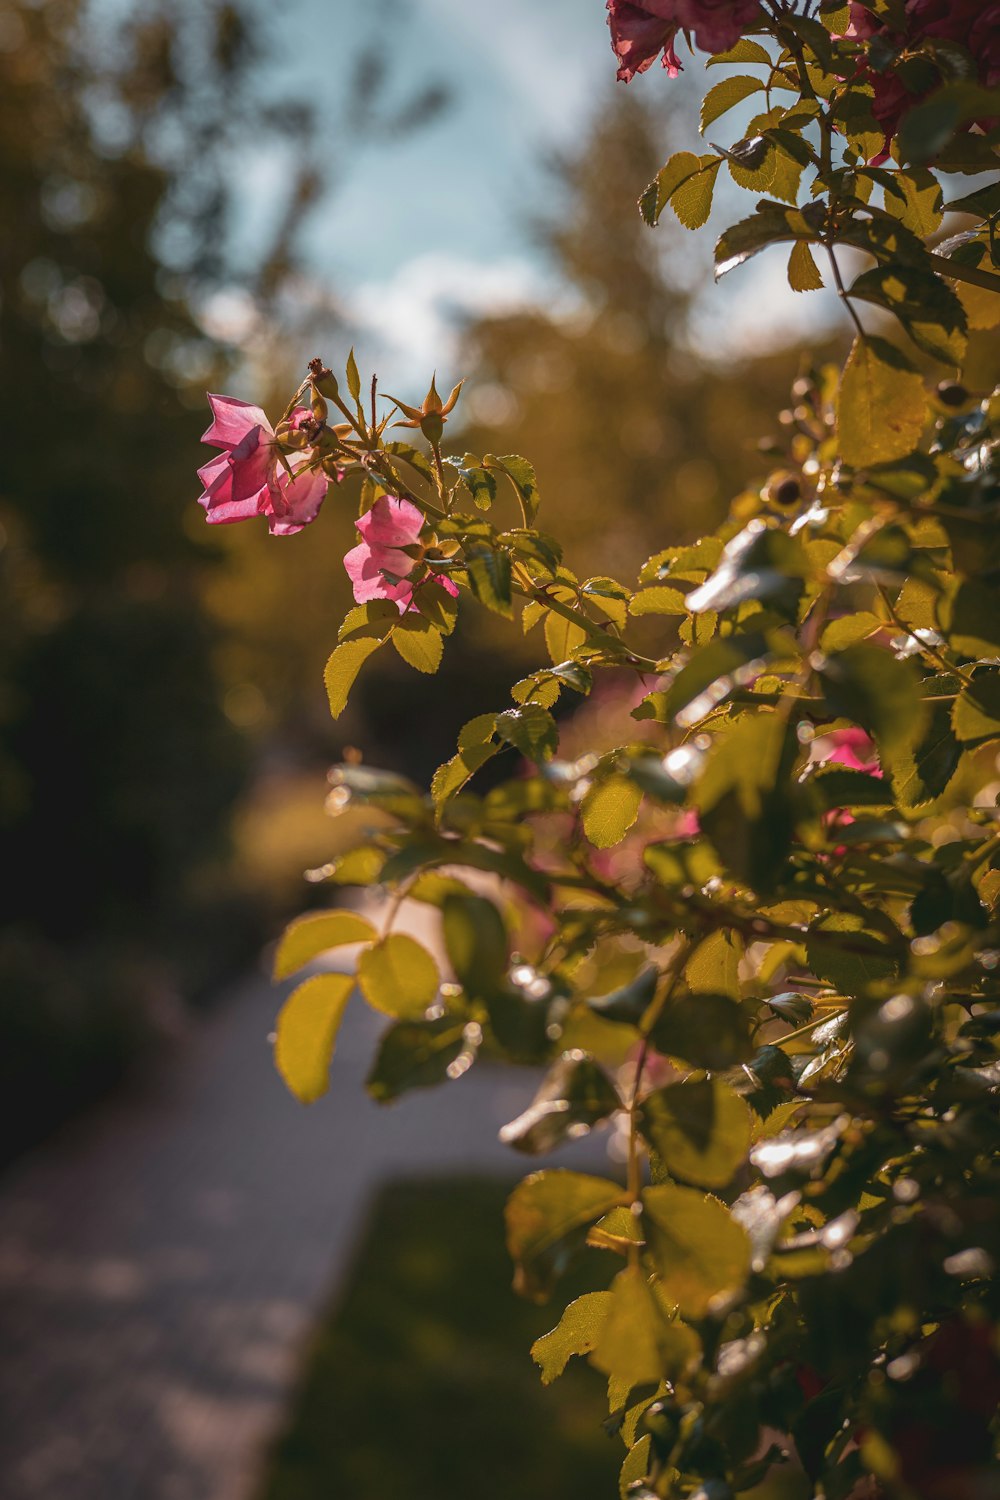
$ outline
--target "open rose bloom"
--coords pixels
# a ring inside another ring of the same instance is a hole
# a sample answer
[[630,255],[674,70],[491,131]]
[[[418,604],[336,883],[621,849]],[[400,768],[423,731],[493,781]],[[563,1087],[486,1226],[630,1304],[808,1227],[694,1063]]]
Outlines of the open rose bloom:
[[674,48],[677,31],[686,31],[699,49],[711,53],[730,49],[759,15],[759,0],[607,0],[613,49],[619,61],[618,79],[627,81],[649,68],[661,52],[663,64],[672,78],[682,69]]
[[[414,587],[420,580],[415,574],[425,576],[420,539],[425,517],[416,506],[407,500],[388,495],[378,498],[369,510],[356,523],[362,542],[346,554],[344,561],[358,604],[382,599],[395,601],[402,613],[412,606]],[[438,575],[436,581],[455,597],[459,593],[456,585],[448,578]]]
[[[309,467],[313,451],[308,447],[286,454],[287,468],[281,458],[277,438],[264,412],[257,406],[228,396],[208,395],[213,420],[201,440],[223,451],[197,471],[204,487],[198,502],[205,508],[208,523],[230,523],[261,515],[267,516],[272,535],[293,535],[316,518],[330,480],[322,470]],[[308,408],[301,407],[294,410],[288,424],[297,433],[313,420]]]

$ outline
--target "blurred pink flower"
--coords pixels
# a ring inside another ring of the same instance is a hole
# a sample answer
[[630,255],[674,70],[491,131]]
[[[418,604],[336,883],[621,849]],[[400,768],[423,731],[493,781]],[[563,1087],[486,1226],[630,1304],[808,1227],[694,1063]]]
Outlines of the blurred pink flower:
[[[360,603],[381,599],[395,601],[402,613],[412,606],[414,587],[411,577],[421,561],[420,535],[424,525],[424,516],[418,508],[407,500],[387,495],[379,498],[356,523],[362,542],[345,555],[344,564],[352,583],[355,600]],[[436,575],[437,580],[453,597],[458,595],[457,585],[443,575]]]
[[[286,455],[290,473],[281,462],[275,432],[260,407],[228,396],[208,395],[213,418],[201,441],[224,450],[197,471],[204,487],[198,502],[205,508],[207,521],[214,524],[229,523],[266,514],[272,535],[295,534],[316,517],[328,486],[328,476],[321,470],[308,468],[312,453],[309,447]],[[313,419],[308,408],[296,408],[288,424],[296,432]]]
[[815,742],[816,753],[815,758],[823,763],[839,763],[849,768],[863,771],[880,778],[882,774],[876,746],[867,733],[858,727],[849,727],[824,736]]
[[661,51],[663,64],[672,78],[682,69],[673,44],[679,29],[691,33],[695,45],[710,54],[730,48],[759,16],[759,0],[607,0],[613,49],[619,61],[618,79],[627,81],[649,68]]

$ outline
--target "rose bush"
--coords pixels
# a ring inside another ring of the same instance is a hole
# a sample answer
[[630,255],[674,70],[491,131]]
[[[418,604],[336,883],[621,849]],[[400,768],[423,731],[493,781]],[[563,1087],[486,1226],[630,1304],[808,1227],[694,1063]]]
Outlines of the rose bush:
[[[962,382],[968,343],[998,320],[997,183],[980,177],[995,162],[997,101],[971,73],[988,64],[992,32],[960,81],[941,72],[917,89],[880,165],[884,128],[868,73],[894,69],[897,32],[942,51],[934,7],[881,0],[853,20],[844,4],[611,4],[611,39],[622,77],[642,72],[686,27],[700,46],[739,43],[711,65],[756,69],[715,82],[702,103],[703,130],[746,99],[760,109],[731,144],[674,154],[641,198],[650,226],[669,208],[690,229],[705,223],[721,171],[755,196],[753,212],[723,230],[715,251],[719,276],[780,243],[795,291],[818,289],[823,264],[857,335],[844,367],[815,369],[797,381],[771,474],[737,497],[717,533],[654,553],[634,579],[576,575],[538,521],[541,499],[533,466],[521,456],[451,452],[444,433],[458,397],[365,404],[353,353],[342,385],[317,359],[273,432],[257,408],[221,407],[209,438],[224,450],[205,482],[209,519],[278,511],[296,483],[356,482],[362,542],[346,552],[356,598],[325,671],[335,718],[369,656],[389,648],[418,671],[435,672],[468,600],[540,637],[538,666],[511,686],[511,703],[470,720],[428,789],[354,761],[333,770],[330,813],[370,812],[313,881],[387,893],[385,928],[335,906],[293,922],[277,947],[276,976],[286,978],[335,945],[360,944],[359,995],[387,1021],[366,1086],[383,1103],[418,1087],[459,1085],[480,1055],[543,1071],[534,1101],[501,1132],[516,1151],[542,1157],[611,1122],[626,1162],[620,1176],[551,1168],[529,1174],[508,1202],[507,1235],[518,1291],[542,1302],[581,1254],[606,1267],[602,1285],[571,1303],[531,1350],[547,1383],[582,1356],[608,1381],[609,1427],[625,1443],[620,1494],[642,1500],[731,1500],[783,1465],[798,1474],[798,1494],[834,1500],[991,1500],[1000,1494],[995,1410],[1000,1388],[1000,844],[997,755],[1000,732],[1000,394]],[[276,1063],[290,1089],[306,1102],[322,1096],[353,977],[321,972],[292,989],[277,1018]],[[404,897],[438,913],[440,956],[393,927]],[[973,176],[972,190],[949,201],[965,227],[946,242],[939,169]],[[623,730],[609,741],[578,706],[606,681],[592,701],[627,705]],[[512,773],[480,789],[477,772],[504,756]],[[962,63],[975,28],[947,45]],[[396,418],[415,444],[386,438]]]

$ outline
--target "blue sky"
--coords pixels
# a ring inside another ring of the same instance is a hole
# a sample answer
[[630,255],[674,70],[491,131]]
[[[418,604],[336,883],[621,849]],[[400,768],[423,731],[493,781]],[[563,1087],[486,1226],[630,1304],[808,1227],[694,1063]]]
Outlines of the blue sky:
[[[319,105],[345,96],[345,74],[365,39],[385,35],[391,97],[402,97],[416,80],[444,77],[453,86],[453,103],[437,120],[387,148],[344,146],[334,123],[321,151],[335,178],[335,188],[311,216],[303,241],[315,294],[331,296],[357,330],[359,354],[378,361],[388,387],[448,358],[461,313],[559,299],[551,273],[527,232],[526,219],[544,191],[543,152],[572,144],[613,82],[614,68],[601,0],[361,0],[282,0],[269,10],[271,39],[262,77],[269,92],[301,93]],[[729,285],[706,296],[698,327],[727,357],[814,330],[829,313],[824,298],[797,298],[787,287],[780,252],[736,273]],[[279,150],[263,148],[248,157],[244,234],[251,240],[280,198],[287,165]],[[630,85],[649,92],[671,87],[658,67]],[[711,230],[694,237],[691,253],[710,257]]]

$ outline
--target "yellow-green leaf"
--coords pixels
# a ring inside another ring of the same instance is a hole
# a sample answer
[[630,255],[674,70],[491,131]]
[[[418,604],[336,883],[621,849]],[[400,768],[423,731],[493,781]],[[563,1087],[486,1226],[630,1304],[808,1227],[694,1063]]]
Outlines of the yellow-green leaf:
[[619,843],[636,821],[642,798],[641,790],[633,781],[623,775],[613,774],[594,782],[582,800],[581,813],[584,830],[588,839],[597,848],[609,848]]
[[627,1385],[657,1384],[661,1379],[677,1377],[698,1354],[698,1339],[692,1331],[669,1317],[663,1304],[638,1266],[630,1266],[616,1276],[611,1289],[611,1303],[597,1338],[591,1361],[596,1368]]
[[799,240],[794,243],[790,254],[787,273],[790,286],[794,291],[799,292],[823,289],[823,280],[807,241]]
[[763,91],[764,85],[761,79],[747,75],[734,75],[726,78],[713,86],[704,97],[701,108],[701,128],[702,132],[715,120],[746,98],[755,93]]
[[750,1245],[747,1235],[719,1199],[671,1184],[648,1187],[643,1194],[643,1221],[646,1240],[665,1294],[685,1317],[700,1318],[708,1312],[715,1299],[723,1300],[742,1286],[749,1271]]
[[549,611],[545,614],[544,631],[547,646],[552,662],[557,665],[571,658],[575,650],[587,640],[587,634],[585,629],[555,612]]
[[425,618],[415,615],[405,615],[392,630],[391,640],[401,658],[419,671],[429,674],[435,673],[440,665],[443,652],[443,638],[441,632]]
[[284,1003],[277,1019],[274,1053],[277,1069],[290,1091],[303,1103],[313,1103],[327,1091],[328,1071],[335,1048],[336,1037],[348,999],[354,987],[354,976],[341,974],[326,974],[310,978],[296,988]]
[[542,1384],[549,1384],[562,1374],[571,1356],[589,1354],[594,1348],[612,1301],[612,1293],[607,1290],[585,1294],[569,1304],[556,1327],[535,1341],[530,1350],[531,1356],[540,1367]]
[[651,1459],[652,1436],[647,1433],[631,1447],[621,1467],[619,1478],[619,1492],[620,1500],[628,1500],[636,1493],[632,1487],[643,1482],[648,1476]]
[[724,1188],[746,1159],[751,1137],[751,1118],[749,1106],[723,1082],[714,1078],[680,1082],[660,1089],[647,1096],[640,1108],[640,1128],[671,1176],[704,1188]]
[[929,416],[929,405],[922,378],[893,346],[878,338],[857,338],[843,372],[837,406],[838,435],[841,455],[847,463],[858,466],[890,461],[908,455],[918,443]]
[[431,954],[415,939],[405,934],[392,933],[363,953],[358,968],[358,983],[364,997],[372,1007],[399,1020],[420,1019],[437,997],[440,981],[439,971]]
[[328,659],[324,673],[324,678],[332,718],[338,718],[346,706],[350,691],[363,663],[382,643],[378,638],[359,638],[346,641],[338,646]]
[[732,932],[720,929],[712,933],[700,942],[685,965],[684,976],[690,989],[697,992],[722,994],[738,1000],[741,994],[739,966],[743,953],[743,941]]
[[287,927],[279,943],[274,962],[274,980],[284,979],[328,949],[349,944],[369,941],[377,935],[370,921],[350,911],[333,911],[299,917]]
[[722,158],[714,158],[703,164],[701,170],[684,181],[672,194],[670,204],[680,223],[691,231],[705,225],[711,211],[715,183]]
[[614,1181],[561,1169],[533,1173],[517,1186],[509,1199],[505,1210],[508,1250],[515,1264],[515,1291],[538,1300],[545,1300],[553,1283],[584,1243],[588,1226],[624,1200],[624,1192]]

